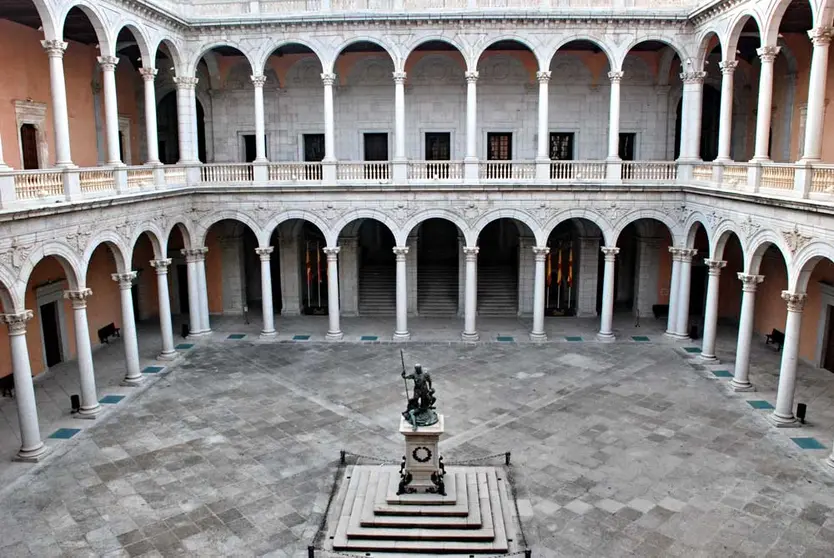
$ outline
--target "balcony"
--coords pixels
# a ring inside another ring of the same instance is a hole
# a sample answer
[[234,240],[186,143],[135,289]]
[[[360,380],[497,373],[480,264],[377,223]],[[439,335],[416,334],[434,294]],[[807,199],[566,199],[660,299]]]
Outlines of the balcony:
[[308,188],[335,186],[349,190],[353,188],[456,187],[582,187],[590,186],[602,188],[626,185],[641,187],[685,185],[756,194],[772,198],[803,199],[834,202],[834,164],[805,165],[785,163],[703,163],[694,165],[665,161],[624,161],[612,163],[603,161],[483,161],[470,163],[461,161],[410,161],[398,163],[386,161],[340,161],[335,163],[307,162],[234,163],[154,166],[82,168],[16,171],[0,171],[0,210],[30,209],[62,203],[133,195],[148,191],[198,187],[221,188],[225,187]]

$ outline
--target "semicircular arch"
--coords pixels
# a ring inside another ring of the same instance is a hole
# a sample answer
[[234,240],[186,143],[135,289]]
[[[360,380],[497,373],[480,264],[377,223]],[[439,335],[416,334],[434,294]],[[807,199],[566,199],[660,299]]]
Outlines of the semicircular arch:
[[734,235],[737,239],[741,248],[743,261],[747,250],[745,245],[742,241],[742,236],[736,227],[734,222],[729,219],[725,219],[716,226],[711,238],[710,245],[710,258],[714,260],[722,260],[724,256],[724,251],[731,236]]
[[544,246],[552,233],[561,223],[574,219],[584,219],[594,224],[600,229],[604,245],[609,245],[613,231],[611,224],[599,213],[583,208],[572,208],[560,211],[551,217],[541,228],[541,238],[537,237],[537,246]]
[[[350,211],[341,217],[331,225],[329,232],[332,237],[326,234],[326,238],[329,246],[336,246],[338,238],[341,234],[344,227],[354,221],[361,219],[372,219],[378,221],[387,227],[396,240],[398,239],[399,228],[394,220],[386,213],[377,209],[365,208]],[[404,246],[404,244],[396,244],[399,246]]]
[[546,54],[547,60],[547,68],[549,69],[556,54],[569,43],[577,41],[583,41],[591,43],[598,47],[605,55],[608,61],[609,71],[614,69],[615,58],[609,45],[595,37],[588,35],[577,34],[565,37],[559,40]]
[[735,59],[735,55],[740,37],[743,29],[746,24],[748,19],[753,19],[757,27],[760,39],[760,44],[764,44],[763,41],[764,38],[762,32],[763,28],[762,21],[758,13],[755,9],[741,11],[735,17],[727,28],[726,37],[722,44],[726,44],[726,52],[732,54],[732,58],[728,59]]
[[254,72],[255,64],[253,63],[252,54],[242,45],[233,41],[223,40],[214,40],[203,44],[196,50],[197,55],[188,62],[188,69],[191,76],[196,76],[197,71],[197,67],[200,61],[204,56],[215,48],[220,47],[230,47],[234,48],[240,52],[248,63],[250,68]]
[[227,209],[215,212],[207,216],[197,224],[195,237],[199,242],[198,247],[204,247],[209,230],[215,225],[222,221],[227,220],[236,221],[247,226],[255,234],[256,238],[260,239],[262,235],[262,229],[252,217],[243,211]]
[[[528,48],[535,58],[538,66],[538,71],[545,71],[549,68],[544,67],[540,49],[528,39],[520,35],[514,34],[508,34],[492,38],[484,47],[474,53],[471,61],[472,71],[476,71],[481,59],[486,51],[492,46],[500,42],[509,41],[516,42]],[[549,58],[547,61],[549,66]]]
[[320,233],[324,236],[328,246],[335,246],[335,244],[330,244],[331,237],[330,228],[324,220],[315,212],[301,209],[292,209],[276,213],[264,226],[262,230],[262,235],[258,237],[260,246],[265,247],[270,245],[271,238],[275,231],[282,223],[292,220],[306,221],[312,224],[318,228]]
[[526,225],[536,239],[542,238],[541,228],[534,217],[530,214],[522,210],[513,208],[502,208],[486,212],[473,224],[472,228],[473,240],[478,241],[481,233],[488,224],[502,218],[515,220]]
[[610,246],[615,246],[618,241],[620,236],[627,226],[641,219],[653,219],[665,225],[670,235],[673,246],[680,246],[685,239],[681,237],[681,233],[678,222],[667,212],[662,211],[658,209],[641,209],[641,210],[626,214],[615,223],[613,229]]
[[58,260],[64,270],[68,285],[71,290],[76,290],[85,283],[81,278],[85,277],[81,274],[82,264],[75,251],[65,244],[57,241],[48,241],[31,252],[21,267],[19,274],[20,283],[24,292],[33,271],[39,262],[48,257],[53,257]]
[[155,55],[151,53],[150,46],[150,41],[143,27],[135,20],[131,18],[124,18],[118,22],[114,29],[114,41],[117,41],[119,35],[122,29],[128,29],[134,37],[141,56],[142,67],[155,67]]
[[785,243],[783,238],[775,232],[769,229],[763,229],[758,232],[749,239],[748,243],[748,247],[744,254],[744,272],[748,274],[758,274],[763,255],[771,245],[778,249],[785,263],[786,269],[790,270],[792,260],[790,256],[790,252]]
[[111,36],[106,25],[107,19],[95,3],[88,0],[74,0],[65,6],[58,20],[58,28],[61,30],[60,35],[63,41],[63,32],[66,19],[70,11],[74,8],[80,9],[87,17],[95,31],[97,39],[99,42],[99,51],[102,55],[115,56],[115,36]]
[[403,246],[407,242],[407,238],[415,228],[424,222],[430,219],[441,219],[455,224],[464,236],[467,246],[474,246],[476,238],[472,238],[472,229],[461,215],[449,209],[439,208],[433,208],[418,212],[406,220],[400,228],[400,237],[395,236],[398,246]]
[[161,259],[165,257],[166,251],[161,239],[166,238],[164,234],[154,222],[147,221],[139,224],[135,227],[128,244],[130,248],[131,261],[137,243],[143,234],[147,235],[153,249],[153,254],[156,259]]
[[424,35],[413,39],[402,46],[402,67],[397,69],[398,71],[404,69],[409,58],[421,45],[432,42],[442,42],[456,48],[466,63],[468,68],[470,65],[466,55],[468,49],[467,45],[463,44],[454,37],[449,37],[441,35]]
[[788,290],[792,292],[802,293],[806,292],[810,278],[816,266],[821,260],[826,259],[834,263],[834,247],[829,243],[822,241],[814,241],[801,249],[796,255],[794,259],[794,264],[789,268],[788,279]]
[[80,272],[84,278],[84,282],[86,285],[86,277],[92,256],[97,248],[103,244],[109,249],[115,263],[115,266],[118,273],[124,273],[130,270],[131,266],[127,255],[131,253],[123,239],[113,231],[104,231],[97,235],[95,242],[87,246],[82,255]]
[[316,57],[322,68],[324,68],[326,57],[320,45],[313,42],[297,38],[285,39],[273,40],[267,43],[263,50],[257,54],[254,67],[262,74],[266,69],[266,65],[270,57],[274,52],[282,47],[295,44],[303,46],[311,50]]
[[333,73],[335,62],[343,50],[353,44],[364,42],[372,43],[381,48],[388,54],[393,63],[395,68],[402,67],[401,61],[394,47],[377,37],[365,36],[354,36],[344,42],[333,51],[332,58],[322,61],[323,73]]

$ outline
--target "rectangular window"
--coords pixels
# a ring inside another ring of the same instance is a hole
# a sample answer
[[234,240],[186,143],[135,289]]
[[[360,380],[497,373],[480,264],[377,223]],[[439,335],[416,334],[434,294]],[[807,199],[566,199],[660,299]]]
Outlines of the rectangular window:
[[[487,161],[510,161],[512,158],[512,133],[487,133]],[[488,164],[487,169],[487,178],[492,179],[508,179],[512,177],[512,167],[511,163],[505,163],[503,164]]]
[[[364,147],[364,160],[367,162],[381,162],[388,161],[388,133],[366,133],[363,135]],[[388,166],[379,164],[365,164],[365,178],[371,180],[388,180]]]
[[569,133],[555,132],[550,134],[549,156],[551,160],[560,161],[574,160],[574,133]]
[[[319,163],[323,160],[325,153],[325,139],[324,134],[303,134],[303,156],[305,162]],[[305,165],[304,170],[306,180],[322,180],[322,170],[319,164],[313,165]]]
[[[618,153],[621,160],[626,161],[634,161],[635,149],[636,133],[619,133],[619,142]],[[633,173],[630,167],[623,166],[621,173],[622,179],[631,179]]]
[[244,153],[244,162],[249,163],[255,160],[256,156],[256,149],[255,134],[247,134],[242,136],[243,141]]
[[[451,134],[447,132],[438,132],[434,133],[425,133],[425,159],[428,161],[449,161],[451,153]],[[439,179],[445,179],[449,177],[449,163],[429,163],[427,166],[427,177]]]

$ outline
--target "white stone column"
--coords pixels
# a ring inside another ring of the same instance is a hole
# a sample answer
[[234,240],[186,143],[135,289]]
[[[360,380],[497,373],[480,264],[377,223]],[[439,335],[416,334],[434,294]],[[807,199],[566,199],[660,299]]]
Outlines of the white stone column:
[[335,134],[334,111],[333,88],[336,78],[336,74],[332,73],[322,73],[321,77],[324,87],[324,117],[325,139],[325,150],[324,161],[331,162],[336,161],[335,152]]
[[395,85],[395,140],[394,161],[405,161],[405,90],[404,88],[407,75],[403,70],[398,72],[393,72],[393,76]]
[[738,64],[737,60],[726,60],[718,63],[722,74],[721,93],[721,101],[719,117],[719,129],[718,152],[716,161],[723,162],[728,162],[732,160],[730,156],[732,135],[733,100],[734,90],[734,72]]
[[832,449],[832,452],[826,460],[825,462],[829,467],[834,468],[834,449]]
[[577,291],[576,295],[577,307],[577,317],[595,317],[597,313],[598,260],[600,249],[601,237],[579,237],[579,266],[576,280],[574,282]]
[[279,248],[281,283],[282,309],[281,313],[285,316],[297,316],[301,314],[302,303],[301,284],[301,272],[299,254],[300,249],[298,237],[284,226],[279,236]]
[[477,71],[466,71],[465,76],[467,84],[467,99],[466,122],[466,154],[465,159],[470,162],[477,162],[477,151],[477,82],[479,74]]
[[170,360],[176,357],[176,352],[173,340],[172,319],[170,305],[170,299],[168,283],[168,270],[172,260],[169,258],[150,260],[150,265],[156,270],[157,280],[158,300],[158,304],[162,342],[162,351],[156,358],[160,360]]
[[77,290],[64,292],[64,298],[71,300],[73,308],[77,363],[79,371],[81,394],[81,406],[76,418],[94,419],[101,410],[97,396],[94,370],[86,309],[87,298],[92,295],[92,290],[88,288],[84,288]]
[[715,350],[717,327],[718,310],[720,277],[721,269],[726,266],[726,261],[718,260],[705,259],[704,262],[708,269],[707,299],[704,320],[704,328],[702,346],[700,355],[700,359],[709,362],[716,362]]
[[547,338],[544,328],[545,300],[545,292],[546,282],[545,271],[546,258],[550,252],[550,248],[546,247],[533,246],[532,249],[534,255],[535,263],[533,322],[533,326],[530,336],[531,341],[545,341]]
[[406,258],[410,248],[406,246],[404,247],[394,247],[393,250],[396,260],[396,328],[393,337],[394,341],[404,341],[410,339],[410,335],[407,324],[408,300],[407,272]]
[[196,262],[196,266],[198,283],[200,330],[200,335],[207,335],[211,333],[209,309],[207,295],[207,284],[205,268],[205,260],[208,249],[207,247],[196,248],[198,256]]
[[676,337],[677,314],[680,285],[681,269],[680,248],[670,246],[668,250],[672,256],[672,266],[669,293],[669,306],[666,335],[672,337]]
[[200,306],[199,283],[197,264],[198,259],[201,255],[200,250],[190,249],[182,249],[181,252],[186,261],[187,271],[190,332],[188,337],[199,336],[202,321],[200,317]]
[[16,456],[16,460],[30,462],[39,461],[48,451],[41,438],[29,356],[26,338],[26,322],[32,319],[33,313],[30,309],[16,314],[0,314],[0,322],[7,324],[9,331],[11,361],[15,391],[15,397],[21,437],[21,447]]
[[682,339],[689,339],[688,326],[690,307],[690,297],[691,275],[692,259],[697,253],[697,249],[680,249],[679,255],[680,261],[680,282],[676,308],[677,314],[675,332],[678,337]]
[[807,296],[805,293],[795,293],[788,291],[782,291],[782,298],[787,302],[787,316],[785,330],[785,341],[782,348],[782,354],[775,410],[770,416],[771,421],[778,427],[791,427],[800,426],[793,412],[795,390],[797,362],[798,358],[802,314]]
[[52,104],[50,108],[52,113],[55,137],[56,167],[72,167],[69,128],[69,122],[63,61],[63,56],[68,44],[60,40],[42,40],[41,43],[49,58],[51,100]]
[[620,83],[624,73],[620,71],[612,71],[607,73],[611,83],[610,90],[609,125],[609,133],[608,160],[616,162],[620,160],[619,155],[620,106]]
[[603,295],[600,329],[597,335],[599,340],[609,341],[615,338],[613,330],[614,289],[616,256],[620,250],[618,247],[602,247],[601,250],[604,256]]
[[808,33],[813,45],[813,51],[810,72],[803,155],[802,161],[817,162],[821,160],[821,148],[825,103],[829,47],[832,37],[832,27],[811,29]]
[[780,50],[779,46],[766,46],[756,49],[761,61],[759,84],[758,105],[755,142],[754,161],[769,161],[769,140],[772,111],[772,97],[774,61]]
[[261,264],[261,280],[262,302],[263,326],[261,337],[274,337],[276,333],[274,322],[273,296],[272,289],[271,266],[271,255],[275,249],[271,246],[267,247],[260,247],[255,249],[256,254],[259,256]]
[[326,254],[327,262],[328,296],[328,305],[329,327],[326,336],[326,340],[337,341],[342,340],[343,334],[340,328],[339,289],[338,264],[339,247],[326,247],[321,250]]
[[179,155],[179,163],[198,163],[197,148],[197,138],[194,134],[194,129],[196,125],[196,107],[192,101],[198,80],[196,77],[174,77],[174,82],[176,86],[178,133]]
[[122,165],[120,152],[119,137],[118,114],[116,84],[115,79],[115,69],[119,59],[115,56],[99,56],[97,59],[102,71],[102,81],[105,105],[105,123],[107,143],[107,161],[108,165]]
[[339,287],[340,299],[339,303],[340,315],[349,316],[357,316],[359,307],[358,285],[359,281],[359,246],[358,237],[339,235]]
[[734,376],[730,383],[731,387],[736,391],[753,391],[753,387],[749,380],[749,368],[750,354],[754,325],[755,294],[758,286],[765,278],[761,275],[752,275],[739,272],[737,276],[742,283],[742,297],[734,371]]
[[707,72],[699,71],[690,71],[679,74],[683,84],[680,153],[680,159],[686,161],[700,160],[701,115],[702,110],[703,82]]
[[465,258],[465,295],[464,314],[464,330],[461,337],[465,341],[478,341],[479,335],[476,329],[477,295],[477,258],[479,251],[478,246],[464,246],[463,250]]
[[265,75],[253,75],[249,77],[254,85],[255,124],[256,162],[267,162],[265,146],[265,128],[264,105],[263,87],[267,79]]
[[147,164],[152,165],[159,164],[157,122],[156,99],[154,80],[158,72],[156,68],[148,67],[144,67],[139,70],[144,82],[144,102],[147,151],[148,155]]
[[120,335],[124,346],[126,366],[126,376],[121,384],[125,386],[135,386],[141,383],[143,379],[140,368],[137,337],[132,295],[133,282],[137,275],[136,271],[131,271],[124,273],[113,273],[110,278],[119,284],[122,321]]
[[549,88],[548,86],[551,75],[551,71],[538,71],[537,76],[539,87],[538,112],[538,137],[537,160],[543,162],[549,162],[549,118],[548,114],[549,104]]
[[637,237],[634,288],[633,314],[638,318],[646,318],[653,315],[653,305],[657,302],[659,265],[661,239],[653,237]]
[[406,245],[409,249],[406,259],[407,281],[408,305],[408,314],[412,316],[418,316],[418,310],[418,236],[416,233],[408,236],[406,240]]

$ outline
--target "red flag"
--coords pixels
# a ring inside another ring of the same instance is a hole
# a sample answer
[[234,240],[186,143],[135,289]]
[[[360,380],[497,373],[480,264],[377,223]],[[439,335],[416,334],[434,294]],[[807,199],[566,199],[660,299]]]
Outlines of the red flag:
[[321,257],[320,259],[321,251],[321,250],[318,243],[318,241],[316,245],[317,249],[317,272],[318,282],[320,283],[322,282],[322,278]]
[[546,256],[546,284],[549,289],[552,283],[552,263],[551,265],[552,260],[552,256],[549,252]]
[[567,282],[568,287],[572,287],[573,277],[573,255],[572,244],[569,251],[568,261]]
[[309,240],[306,245],[306,265],[307,281],[308,287],[312,280],[312,271],[310,257],[310,253]]

